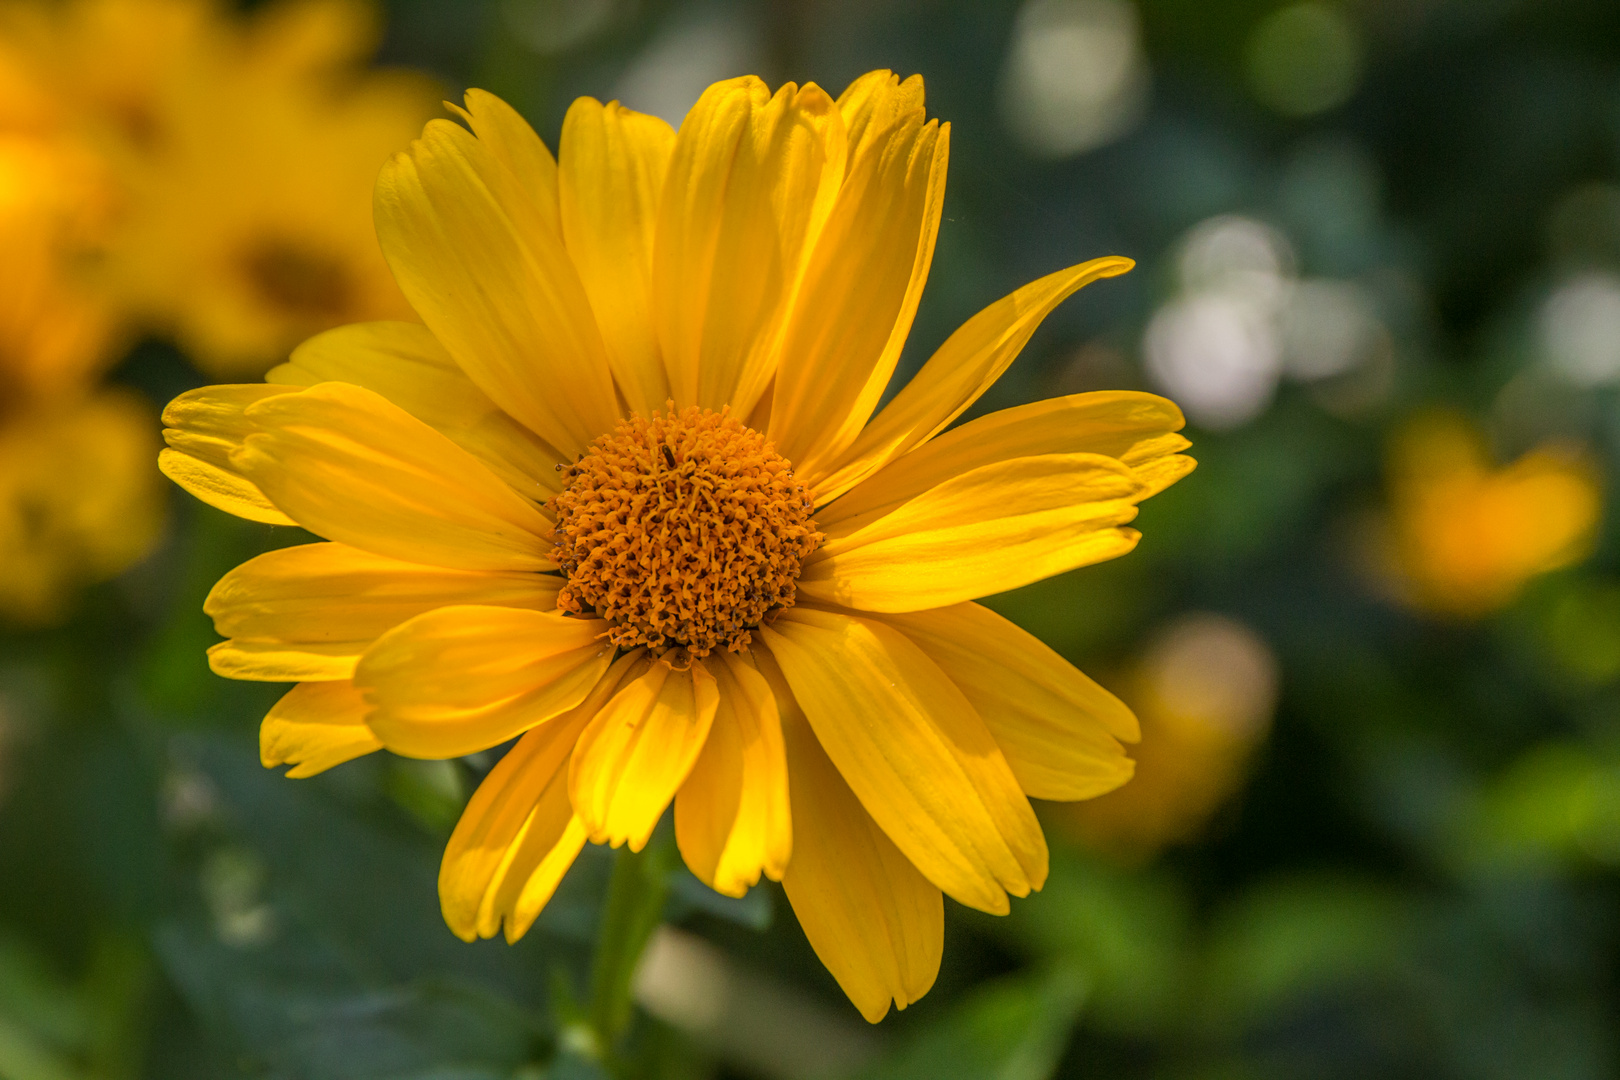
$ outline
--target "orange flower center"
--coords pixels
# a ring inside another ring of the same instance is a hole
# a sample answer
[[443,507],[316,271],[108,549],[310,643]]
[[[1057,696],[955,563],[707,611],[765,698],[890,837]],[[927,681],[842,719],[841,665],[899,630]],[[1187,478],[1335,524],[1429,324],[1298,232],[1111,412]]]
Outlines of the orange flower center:
[[691,407],[677,413],[671,403],[665,413],[622,420],[614,432],[599,438],[579,461],[563,470],[569,486],[547,504],[556,521],[555,559],[569,580],[557,599],[561,609],[610,621],[609,639],[623,649],[644,645],[658,653],[680,647],[700,658],[722,645],[736,653],[750,644],[752,631],[770,612],[793,605],[800,568],[822,538],[812,519],[813,504],[809,489],[795,478],[790,465],[761,434],[728,415]]

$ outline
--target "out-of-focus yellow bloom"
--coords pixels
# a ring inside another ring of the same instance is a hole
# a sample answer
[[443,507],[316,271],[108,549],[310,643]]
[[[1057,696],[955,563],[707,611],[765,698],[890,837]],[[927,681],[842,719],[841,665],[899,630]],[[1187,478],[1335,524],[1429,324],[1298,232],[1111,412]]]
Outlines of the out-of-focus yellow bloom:
[[0,56],[0,86],[17,88],[0,131],[0,568],[0,617],[31,623],[52,621],[75,586],[115,574],[147,551],[161,522],[162,494],[145,459],[155,442],[151,413],[129,395],[95,392],[95,382],[116,344],[107,312],[82,280],[82,261],[105,220],[107,197],[96,162],[56,126],[56,119],[46,107],[23,109],[34,89],[19,69]]
[[163,504],[149,460],[155,441],[150,410],[133,395],[105,391],[94,396],[30,410],[19,417],[0,422],[0,592],[0,614],[21,622],[42,623],[57,618],[74,586],[112,576],[145,554],[160,531]]
[[1136,774],[1125,786],[1086,802],[1050,805],[1047,816],[1080,842],[1128,862],[1150,858],[1166,845],[1192,840],[1245,780],[1253,751],[1269,730],[1277,694],[1278,664],[1265,642],[1248,627],[1222,616],[1201,613],[1182,617],[1158,635],[1127,679],[1123,698],[1136,709],[1143,735],[1134,753]]
[[1509,603],[1531,577],[1577,562],[1588,553],[1601,513],[1601,480],[1596,464],[1585,453],[1568,446],[1543,446],[1502,469],[1494,466],[1481,434],[1461,417],[1437,414],[1420,417],[1398,434],[1391,446],[1389,458],[1389,509],[1375,534],[1375,565],[1397,596],[1414,606],[1443,615],[1476,617]]
[[1192,470],[1180,410],[1163,398],[1132,392],[1080,394],[994,413],[946,431],[1003,372],[1047,313],[1084,284],[1129,270],[1129,260],[1108,257],[1058,271],[993,304],[958,330],[885,409],[877,410],[917,310],[941,215],[949,129],[926,117],[922,81],[874,71],[835,99],[813,84],[770,90],[752,76],[712,85],[680,126],[586,98],[569,109],[556,158],[515,111],[489,93],[468,92],[462,125],[438,119],[378,179],[378,236],[421,321],[350,325],[307,341],[262,384],[205,387],[170,403],[164,471],[200,498],[251,520],[299,524],[329,541],[268,553],[227,574],[205,605],[228,640],[210,653],[215,672],[236,678],[300,682],[265,718],[262,757],[304,776],[385,746],[408,757],[453,758],[521,737],[476,791],[449,843],[440,874],[441,905],[452,930],[468,939],[525,933],[587,841],[641,850],[669,805],[686,865],[714,889],[739,897],[763,876],[780,880],[812,946],[869,1020],[917,1000],[935,980],[943,945],[942,894],[994,914],[1045,881],[1048,849],[1027,797],[1086,799],[1125,780],[1136,720],[1118,699],[975,599],[1131,551],[1137,505]]
[[354,0],[279,0],[240,17],[213,0],[77,0],[60,7],[12,10],[11,36],[77,123],[92,131],[118,180],[121,208],[104,257],[105,286],[139,326],[171,335],[204,369],[218,376],[257,376],[311,333],[356,320],[409,316],[410,312],[378,250],[371,218],[371,191],[378,168],[435,110],[436,96],[426,79],[400,72],[362,72],[359,65],[375,46],[377,22],[372,5]]

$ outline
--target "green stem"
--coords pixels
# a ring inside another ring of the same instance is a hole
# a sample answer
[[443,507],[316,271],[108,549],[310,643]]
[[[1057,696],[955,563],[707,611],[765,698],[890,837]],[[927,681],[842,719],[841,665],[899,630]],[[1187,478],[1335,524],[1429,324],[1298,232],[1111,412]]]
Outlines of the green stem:
[[603,914],[593,968],[589,1019],[605,1056],[611,1056],[612,1045],[628,1026],[632,1013],[632,980],[642,952],[661,919],[668,887],[668,843],[662,836],[655,836],[649,847],[638,853],[625,847],[618,850]]

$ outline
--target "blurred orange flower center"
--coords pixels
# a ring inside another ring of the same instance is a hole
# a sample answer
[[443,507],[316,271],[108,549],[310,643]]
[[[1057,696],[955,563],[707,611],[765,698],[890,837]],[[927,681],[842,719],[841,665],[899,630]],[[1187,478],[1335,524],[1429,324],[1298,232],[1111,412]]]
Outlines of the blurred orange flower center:
[[751,642],[751,632],[771,611],[793,605],[801,566],[822,539],[812,519],[813,499],[766,437],[729,415],[691,407],[677,413],[672,404],[665,412],[621,421],[615,431],[596,440],[587,454],[564,471],[569,486],[547,505],[556,520],[556,560],[569,579],[557,600],[561,609],[610,621],[610,639],[622,649],[645,645],[656,652],[680,649],[699,659],[720,646],[739,652]]
[[270,305],[292,315],[330,320],[342,318],[350,308],[354,292],[349,273],[338,259],[287,241],[271,240],[252,247],[244,258],[243,266],[254,287]]

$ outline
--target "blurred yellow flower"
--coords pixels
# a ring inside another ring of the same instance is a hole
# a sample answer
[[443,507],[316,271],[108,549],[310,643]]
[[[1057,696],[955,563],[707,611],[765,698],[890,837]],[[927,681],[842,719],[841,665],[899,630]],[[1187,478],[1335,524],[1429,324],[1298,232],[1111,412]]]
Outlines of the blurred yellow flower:
[[1127,679],[1123,694],[1141,720],[1142,740],[1134,752],[1136,772],[1130,783],[1090,801],[1046,808],[1050,820],[1083,843],[1129,863],[1150,858],[1165,846],[1195,839],[1215,812],[1230,799],[1246,778],[1253,753],[1270,729],[1277,694],[1278,664],[1267,644],[1249,628],[1224,616],[1202,613],[1184,616],[1156,635]]
[[95,392],[96,381],[118,344],[107,312],[82,279],[82,261],[105,221],[107,194],[96,161],[58,127],[56,117],[37,98],[24,72],[0,53],[0,86],[17,89],[0,124],[0,567],[0,617],[33,623],[53,621],[76,585],[114,575],[143,554],[155,539],[161,522],[162,496],[147,460],[156,440],[150,412],[129,395]]
[[1414,606],[1443,615],[1475,618],[1509,603],[1531,577],[1578,562],[1589,553],[1601,512],[1601,479],[1594,460],[1571,446],[1543,446],[1502,469],[1494,466],[1481,434],[1464,420],[1452,415],[1428,415],[1411,422],[1392,442],[1389,457],[1389,508],[1374,538],[1376,565],[1398,597]]
[[276,0],[241,16],[216,0],[72,0],[64,5],[14,8],[6,25],[14,47],[31,61],[63,108],[95,137],[118,181],[121,213],[105,250],[104,285],[138,326],[171,335],[205,370],[219,376],[257,376],[313,332],[356,320],[411,315],[376,247],[370,196],[377,169],[435,110],[436,95],[427,80],[401,72],[363,72],[360,65],[374,47],[378,25],[372,5],[356,0]]
[[163,501],[149,463],[156,441],[150,409],[131,394],[106,392],[0,418],[0,566],[0,615],[23,622],[44,623],[57,619],[74,586],[114,576],[147,552],[161,528]]
[[213,670],[228,677],[298,682],[262,726],[263,759],[305,776],[380,747],[418,758],[454,758],[521,737],[474,794],[447,848],[440,883],[445,917],[461,937],[524,934],[586,841],[641,849],[670,802],[686,865],[720,892],[739,896],[763,875],[780,880],[815,950],[869,1020],[916,1000],[933,983],[942,951],[942,894],[997,914],[1046,878],[1047,848],[1027,798],[1087,798],[1124,782],[1137,721],[1123,704],[1029,635],[972,600],[1132,550],[1136,505],[1190,471],[1179,409],[1148,393],[1087,393],[1005,410],[944,432],[1002,373],[1049,311],[1086,283],[1128,271],[1129,260],[1108,257],[1051,274],[988,307],[955,333],[885,409],[876,411],[917,310],[939,223],[950,128],[925,119],[922,82],[875,71],[834,100],[814,84],[771,92],[752,76],[712,85],[680,126],[584,98],[567,113],[558,161],[512,108],[483,91],[467,94],[464,127],[438,119],[383,171],[376,190],[381,246],[423,323],[375,323],[334,330],[305,343],[261,385],[217,386],[183,395],[168,407],[164,471],[200,498],[251,520],[300,525],[331,541],[272,552],[227,574],[206,603],[226,641],[210,652]]

